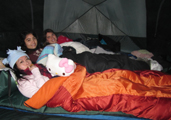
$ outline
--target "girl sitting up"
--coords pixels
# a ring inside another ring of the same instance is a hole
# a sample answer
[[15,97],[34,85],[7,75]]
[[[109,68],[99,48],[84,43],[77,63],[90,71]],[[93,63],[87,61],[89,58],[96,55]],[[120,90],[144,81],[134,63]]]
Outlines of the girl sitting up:
[[29,58],[29,56],[24,52],[26,51],[21,50],[21,47],[17,47],[17,50],[10,50],[10,49],[7,51],[8,57],[3,60],[3,63],[4,65],[9,64],[9,65],[14,71],[18,79],[17,81],[18,85],[18,88],[21,93],[25,96],[29,98],[31,98],[39,89],[43,84],[51,78],[53,77],[51,75],[44,66],[40,64],[32,64],[32,62]]
[[23,51],[24,49],[28,55],[29,56],[31,61],[34,63],[36,63],[37,60],[43,49],[43,47],[41,47],[41,46],[38,42],[38,38],[35,32],[31,31],[25,31],[21,33],[20,36],[21,39],[17,42],[19,42],[18,45],[19,46],[21,46]]

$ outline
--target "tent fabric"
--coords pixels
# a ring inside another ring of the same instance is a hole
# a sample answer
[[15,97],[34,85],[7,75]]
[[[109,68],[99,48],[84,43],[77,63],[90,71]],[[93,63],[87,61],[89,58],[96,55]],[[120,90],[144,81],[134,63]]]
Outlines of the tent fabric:
[[16,48],[18,39],[20,39],[19,35],[22,31],[31,30],[33,29],[38,35],[40,39],[43,29],[43,9],[44,1],[42,0],[35,0],[37,1],[31,0],[16,0],[18,1],[10,0],[0,1],[0,55],[1,57],[5,57],[6,51],[8,48],[12,49]]
[[[171,0],[128,0],[130,1],[124,0],[84,0],[61,0],[63,1],[55,0],[35,0],[37,1],[29,0],[16,0],[18,1],[10,0],[6,0],[1,2],[0,7],[0,56],[5,57],[6,50],[9,48],[11,49],[16,48],[17,42],[16,42],[19,38],[19,33],[25,30],[32,29],[37,32],[40,39],[38,40],[42,40],[42,31],[47,28],[50,28],[54,30],[58,33],[60,32],[64,32],[68,34],[67,32],[74,34],[74,32],[85,33],[89,33],[93,34],[98,33],[103,34],[114,35],[115,40],[122,42],[121,46],[124,46],[124,49],[140,49],[138,48],[146,49],[171,61],[171,51],[170,47],[171,43],[171,38],[170,33],[171,29],[170,24],[171,19],[170,8]],[[121,37],[126,37],[129,39],[124,40],[116,38],[117,36]],[[127,48],[122,44],[126,44],[130,43]],[[80,35],[84,38],[86,36]],[[86,23],[87,25],[82,24]]]
[[[43,31],[47,28],[53,29],[57,33],[62,33],[71,39],[76,39],[80,38],[84,40],[83,42],[88,43],[95,40],[98,40],[98,34],[106,35],[111,38],[115,41],[119,41],[121,44],[121,48],[123,52],[128,52],[142,48],[154,53],[154,56],[159,55],[163,63],[163,59],[171,62],[171,23],[170,25],[171,17],[170,10],[171,0],[103,0],[4,0],[0,2],[0,57],[6,57],[6,49],[16,49],[18,39],[20,39],[19,34],[26,30],[34,30],[38,35],[40,41],[42,41],[42,35]],[[11,98],[12,103],[18,103],[18,105],[14,106],[20,109],[25,109],[22,101],[27,100],[16,90],[15,93],[11,95],[10,100]],[[0,107],[5,106],[10,106],[8,97],[3,97],[3,99],[0,99],[1,104]],[[47,107],[43,107],[38,113],[47,110],[48,113],[50,111]],[[94,112],[88,112],[87,115],[92,115],[99,114],[99,112],[92,111]],[[104,111],[103,115],[113,115],[113,113],[105,112]],[[117,113],[114,115],[122,116],[123,112],[122,114]],[[61,108],[56,109],[61,113]],[[26,111],[32,111],[29,107]],[[0,114],[4,111],[5,110],[0,110]],[[64,114],[63,115],[67,114],[63,109]],[[168,68],[169,64],[165,64]],[[23,117],[27,117],[24,113]],[[76,113],[80,115],[83,113]],[[2,118],[3,113],[0,116]],[[18,117],[21,118],[21,115]],[[171,68],[170,71],[171,74]]]
[[100,34],[113,36],[118,38],[113,40],[121,42],[121,51],[124,52],[130,52],[134,50],[140,49],[140,47],[130,39],[131,35],[133,37],[145,38],[146,36],[146,13],[145,0],[138,1],[136,0],[126,1],[128,0],[119,1],[121,0],[104,0],[106,1],[99,0],[95,0],[93,3],[89,1],[88,2],[83,0],[65,0],[61,1],[51,0],[45,0],[44,5],[44,18],[43,25],[44,23],[43,29],[51,28],[52,29],[56,32],[60,32],[80,34],[91,34],[96,35]]
[[[94,6],[85,2],[81,0],[65,0],[61,1],[51,0],[45,0],[44,7],[44,29],[49,28],[53,29],[56,33],[61,31],[66,32],[92,34],[98,34],[98,33],[106,35],[123,35],[123,34],[131,36],[146,37],[146,19],[145,0],[138,1],[136,0],[131,0],[129,1],[125,0],[119,1],[121,0],[107,0],[101,3]],[[94,0],[97,1],[99,0]]]
[[[170,59],[171,57],[171,25],[170,23],[171,19],[171,15],[170,13],[171,9],[170,4],[171,6],[171,1],[169,0],[148,0],[146,1],[147,11],[147,22],[148,20],[147,29],[147,49],[148,49],[154,53],[156,55],[161,55],[166,57],[170,55]],[[171,63],[171,58],[170,61]]]

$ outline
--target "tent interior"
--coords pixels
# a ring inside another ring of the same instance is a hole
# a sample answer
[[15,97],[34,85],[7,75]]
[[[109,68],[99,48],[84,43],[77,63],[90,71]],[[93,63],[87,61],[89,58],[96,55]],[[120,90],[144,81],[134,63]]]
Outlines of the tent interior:
[[170,24],[169,24],[171,17],[169,13],[170,9],[170,0],[149,0],[151,1],[143,0],[139,1],[133,0],[128,1],[124,0],[93,0],[95,1],[87,0],[65,0],[61,1],[57,0],[35,0],[37,1],[27,0],[23,1],[19,0],[16,1],[9,0],[1,2],[0,10],[1,14],[0,27],[0,50],[1,56],[5,56],[6,50],[9,48],[16,48],[17,42],[15,42],[19,39],[19,34],[23,31],[30,30],[34,30],[38,34],[40,42],[42,40],[42,36],[43,30],[49,28],[53,30],[57,33],[65,33],[69,38],[74,39],[80,38],[87,40],[88,37],[91,36],[90,38],[97,38],[98,34],[106,35],[110,37],[115,41],[119,41],[121,44],[121,51],[126,52],[130,52],[134,50],[141,49],[146,49],[153,53],[153,54],[160,55],[167,60],[170,60],[171,48],[170,34],[171,30]]
[[145,49],[151,52],[156,56],[158,56],[167,63],[166,66],[171,63],[171,17],[170,10],[171,12],[171,0],[5,0],[0,2],[0,57],[6,57],[6,51],[9,49],[16,49],[17,42],[20,38],[20,33],[27,30],[33,30],[37,33],[39,42],[43,42],[43,31],[48,28],[54,30],[57,35],[62,34],[66,36],[71,39],[75,40],[80,39],[84,41],[88,41],[99,40],[99,34],[104,35],[110,38],[114,41],[121,43],[120,51],[126,53],[130,53],[135,50]]

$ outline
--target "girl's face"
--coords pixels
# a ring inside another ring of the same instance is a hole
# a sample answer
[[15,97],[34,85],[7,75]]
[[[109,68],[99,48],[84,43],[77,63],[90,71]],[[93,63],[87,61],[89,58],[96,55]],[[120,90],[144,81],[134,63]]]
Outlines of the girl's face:
[[52,32],[47,32],[46,37],[47,42],[51,44],[56,43],[57,43],[57,39],[56,35]]
[[28,67],[32,65],[32,64],[31,60],[26,56],[23,56],[19,58],[16,63],[18,69],[20,70],[24,70],[28,68],[30,68]]
[[27,34],[25,39],[24,40],[25,44],[28,49],[35,49],[37,46],[37,39],[34,35],[33,37],[33,34],[29,33],[31,34]]

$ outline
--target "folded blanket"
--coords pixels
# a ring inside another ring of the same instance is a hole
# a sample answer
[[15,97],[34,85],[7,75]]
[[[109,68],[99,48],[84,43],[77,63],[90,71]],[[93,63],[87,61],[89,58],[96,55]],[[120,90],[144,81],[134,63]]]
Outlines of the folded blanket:
[[146,50],[142,49],[140,50],[136,50],[131,52],[131,54],[137,57],[142,58],[150,58],[154,56],[153,53],[150,52]]
[[57,56],[63,55],[62,54],[63,49],[62,48],[59,44],[55,43],[56,44],[51,44],[46,46],[41,53],[37,60],[37,63],[42,64],[45,66],[46,66],[47,58],[49,54],[53,54]]
[[67,77],[60,77],[54,78],[45,83],[35,95],[31,98],[25,101],[25,105],[33,108],[38,109],[45,105],[49,107],[56,107],[61,106],[66,110],[72,112],[76,112],[88,110],[99,111],[114,111],[112,112],[120,111],[140,117],[152,119],[171,119],[171,76],[160,72],[147,70],[145,71],[137,71],[135,72],[127,70],[115,69],[110,69],[103,72],[98,72],[91,74],[87,74],[85,67],[81,66],[82,65],[78,65],[74,73]]

